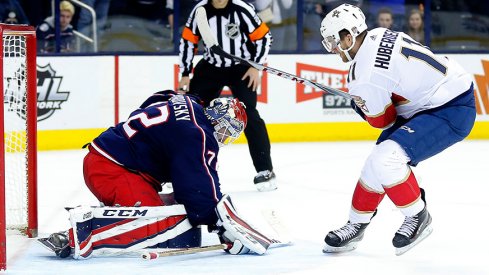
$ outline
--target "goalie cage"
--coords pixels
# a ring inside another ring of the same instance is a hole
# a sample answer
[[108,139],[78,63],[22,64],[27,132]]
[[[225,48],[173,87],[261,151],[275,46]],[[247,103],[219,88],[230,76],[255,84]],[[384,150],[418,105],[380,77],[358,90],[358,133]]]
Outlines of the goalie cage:
[[4,134],[0,142],[0,270],[7,270],[7,235],[22,233],[30,237],[37,237],[37,166],[36,125],[37,120],[36,41],[35,30],[32,26],[0,24],[0,51],[2,55],[0,59],[0,70],[3,81],[1,81],[3,104],[0,104],[0,113],[2,117],[0,121],[0,131]]

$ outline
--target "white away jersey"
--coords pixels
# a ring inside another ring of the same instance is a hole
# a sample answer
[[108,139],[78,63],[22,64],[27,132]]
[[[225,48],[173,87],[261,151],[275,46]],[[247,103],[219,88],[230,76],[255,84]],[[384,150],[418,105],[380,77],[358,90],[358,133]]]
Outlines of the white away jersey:
[[396,116],[408,118],[421,111],[441,106],[469,89],[472,81],[470,76],[458,63],[444,56],[435,55],[426,47],[416,42],[409,36],[402,32],[396,32],[383,28],[377,28],[368,32],[351,65],[349,75],[348,89],[355,103],[365,113],[367,121],[373,126],[379,128],[387,128],[395,122]]

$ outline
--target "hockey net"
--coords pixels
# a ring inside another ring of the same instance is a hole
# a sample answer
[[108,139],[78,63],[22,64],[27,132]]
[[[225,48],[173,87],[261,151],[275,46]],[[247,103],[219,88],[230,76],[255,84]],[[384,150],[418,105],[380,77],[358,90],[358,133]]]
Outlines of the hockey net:
[[0,140],[0,270],[6,269],[7,236],[12,234],[21,233],[31,237],[37,237],[37,175],[36,124],[37,120],[36,63],[36,44],[35,31],[33,27],[21,25],[10,25],[0,24],[0,31],[1,37],[0,50],[3,58],[0,58],[1,73],[3,81],[1,81],[3,103],[0,108],[1,119],[0,126],[4,138]]

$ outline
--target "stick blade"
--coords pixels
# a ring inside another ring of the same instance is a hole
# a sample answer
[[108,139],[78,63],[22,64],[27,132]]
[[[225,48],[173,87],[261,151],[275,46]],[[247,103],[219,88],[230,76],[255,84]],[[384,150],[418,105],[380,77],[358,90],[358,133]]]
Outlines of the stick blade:
[[207,20],[206,9],[202,6],[201,6],[196,9],[195,21],[196,20],[198,28],[206,46],[210,48],[215,45],[219,45],[213,35]]
[[292,238],[287,227],[286,227],[277,211],[272,209],[263,209],[261,212],[263,217],[268,225],[269,225],[274,232],[275,232],[276,236],[273,240],[276,245],[289,245],[293,244]]
[[52,252],[56,252],[55,246],[50,242],[48,237],[44,238],[38,238],[37,241],[45,248]]

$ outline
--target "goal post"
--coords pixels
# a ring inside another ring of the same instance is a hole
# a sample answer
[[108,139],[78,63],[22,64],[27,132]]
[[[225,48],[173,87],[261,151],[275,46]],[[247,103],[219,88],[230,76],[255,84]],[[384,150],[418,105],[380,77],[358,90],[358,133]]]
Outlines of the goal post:
[[37,218],[37,102],[36,39],[34,27],[25,25],[16,25],[0,24],[0,35],[1,39],[0,48],[0,72],[3,104],[0,104],[0,130],[3,136],[0,140],[0,270],[5,270],[7,266],[7,232],[16,231],[31,237],[37,237],[38,224]]

